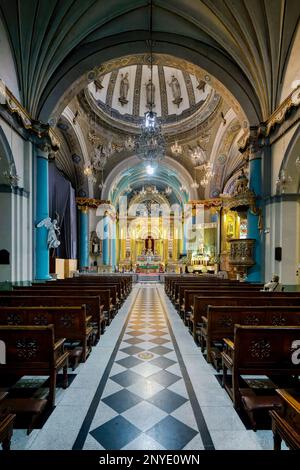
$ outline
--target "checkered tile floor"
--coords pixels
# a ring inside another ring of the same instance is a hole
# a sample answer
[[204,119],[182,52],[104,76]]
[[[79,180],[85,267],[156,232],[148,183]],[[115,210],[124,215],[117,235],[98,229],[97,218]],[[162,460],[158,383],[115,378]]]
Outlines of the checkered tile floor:
[[197,449],[202,448],[202,443],[176,354],[160,300],[154,287],[144,287],[139,293],[131,311],[127,327],[112,367],[97,410],[94,416],[84,448],[105,449],[110,450],[115,449],[156,450]]

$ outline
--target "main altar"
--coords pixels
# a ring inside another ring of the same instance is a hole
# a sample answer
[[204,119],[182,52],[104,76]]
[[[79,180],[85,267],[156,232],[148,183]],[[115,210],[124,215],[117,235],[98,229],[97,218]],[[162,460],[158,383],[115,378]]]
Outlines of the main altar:
[[163,271],[162,258],[160,255],[154,255],[151,250],[147,253],[142,255],[137,256],[136,271],[142,273],[156,273],[161,272]]

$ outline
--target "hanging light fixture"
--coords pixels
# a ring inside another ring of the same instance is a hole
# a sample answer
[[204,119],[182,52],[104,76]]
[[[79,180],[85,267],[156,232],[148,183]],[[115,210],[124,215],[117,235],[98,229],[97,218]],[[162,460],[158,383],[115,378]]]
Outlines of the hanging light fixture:
[[135,147],[135,141],[133,137],[132,136],[128,136],[125,140],[124,145],[126,150],[129,151],[133,151]]
[[165,156],[166,146],[166,142],[161,130],[161,125],[158,119],[157,114],[153,109],[155,105],[154,100],[153,69],[153,53],[152,48],[153,44],[152,37],[153,11],[153,5],[151,0],[150,5],[150,26],[149,30],[150,36],[150,79],[149,83],[150,95],[150,99],[148,103],[149,111],[145,112],[141,129],[141,133],[136,142],[136,152],[138,157],[147,164],[147,166],[153,167]]
[[170,195],[172,193],[172,189],[169,185],[165,190],[165,194],[168,195]]
[[176,139],[175,142],[172,146],[171,144],[171,151],[174,156],[180,156],[182,153],[182,146],[178,144],[178,142]]

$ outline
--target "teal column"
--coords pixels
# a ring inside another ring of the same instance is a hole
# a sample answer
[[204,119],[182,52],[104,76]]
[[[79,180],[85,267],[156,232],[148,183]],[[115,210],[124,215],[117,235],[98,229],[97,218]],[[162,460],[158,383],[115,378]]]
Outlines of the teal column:
[[[249,208],[247,216],[248,227],[247,228],[247,238],[255,239],[254,255],[255,265],[248,269],[247,280],[251,282],[262,282],[262,245],[261,234],[258,225],[258,214],[254,214]],[[262,189],[262,164],[260,151],[250,155],[249,168],[249,189],[253,191],[256,194],[257,198],[256,204],[258,208],[262,209],[262,203],[261,199]]]
[[89,228],[88,211],[88,207],[80,207],[79,210],[79,266],[80,270],[86,267],[89,267]]
[[112,227],[112,231],[111,250],[111,262],[112,268],[114,271],[116,264],[116,223],[117,222],[113,221]]
[[103,265],[107,265],[111,264],[109,262],[110,255],[109,257],[109,219],[108,215],[105,215],[103,219],[103,242],[102,247],[103,245]]
[[48,231],[45,226],[37,227],[40,222],[49,217],[49,194],[48,171],[48,152],[39,148],[38,147],[36,165],[36,214],[35,233],[36,237],[35,270],[35,278],[38,280],[45,280],[50,279],[49,270],[49,260],[48,235]]

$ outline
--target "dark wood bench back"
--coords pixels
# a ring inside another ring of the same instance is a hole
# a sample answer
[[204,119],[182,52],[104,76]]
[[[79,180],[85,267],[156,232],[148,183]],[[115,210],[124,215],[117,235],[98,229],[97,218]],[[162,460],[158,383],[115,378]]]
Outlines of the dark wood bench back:
[[28,373],[36,369],[49,369],[54,366],[55,361],[54,348],[55,339],[54,338],[54,329],[53,325],[43,326],[2,326],[0,328],[0,339],[5,343],[6,349],[6,364],[0,364],[0,374],[8,373],[12,373],[19,369],[24,371],[25,368]]
[[295,361],[294,352],[300,349],[299,345],[300,339],[300,326],[279,326],[275,327],[269,326],[249,326],[235,325],[234,332],[234,368],[236,368],[239,374],[252,374],[276,375],[291,374],[300,375],[300,365],[299,360]]
[[104,314],[101,312],[100,297],[98,296],[88,296],[84,295],[82,296],[77,292],[75,296],[70,296],[70,294],[65,292],[65,295],[55,296],[52,293],[47,295],[31,295],[29,291],[24,294],[21,292],[14,291],[6,292],[4,296],[0,290],[0,306],[5,306],[36,307],[42,306],[53,307],[81,307],[85,305],[87,316],[92,316],[92,321],[98,326],[98,330],[97,334],[99,339],[101,331],[101,323],[105,322]]
[[62,338],[66,338],[68,340],[84,340],[86,333],[86,310],[85,305],[80,307],[51,307],[47,306],[33,307],[34,306],[26,307],[22,306],[10,307],[6,307],[0,306],[0,325],[29,326],[45,326],[53,323],[54,328],[55,340]]

